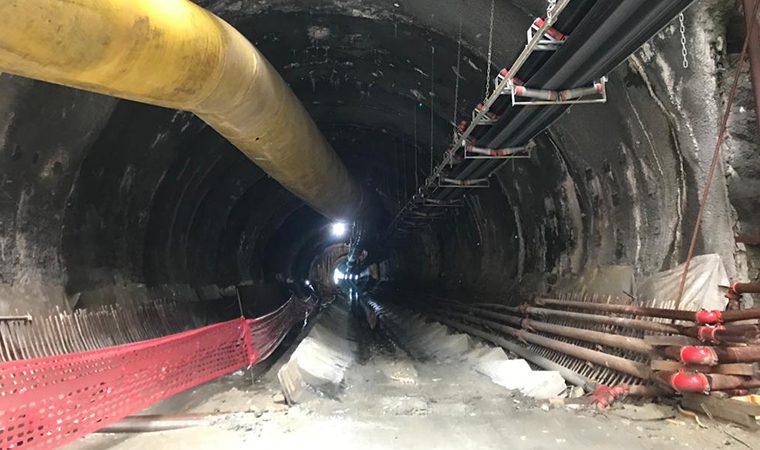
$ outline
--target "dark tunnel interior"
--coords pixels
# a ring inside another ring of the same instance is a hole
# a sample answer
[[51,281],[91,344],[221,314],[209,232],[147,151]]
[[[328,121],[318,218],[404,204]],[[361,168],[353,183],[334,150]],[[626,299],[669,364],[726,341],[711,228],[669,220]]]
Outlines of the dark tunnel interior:
[[[760,115],[760,0],[0,0],[0,450],[41,449],[93,450],[263,448],[610,449],[757,448],[760,425]],[[748,9],[754,2],[758,31],[753,37]]]
[[[316,213],[251,162],[213,129],[191,114],[127,101],[4,74],[0,76],[0,251],[0,291],[19,300],[15,307],[43,309],[50,306],[80,307],[157,298],[217,299],[230,296],[236,286],[246,295],[276,306],[291,290],[317,275],[328,281],[348,239],[330,234],[331,221]],[[397,287],[456,295],[505,297],[595,265],[632,265],[638,273],[668,269],[683,260],[698,202],[697,184],[704,178],[703,159],[714,126],[695,116],[708,87],[689,83],[708,68],[685,72],[680,67],[680,49],[667,28],[628,61],[609,73],[607,104],[575,106],[539,137],[529,159],[512,160],[496,172],[488,188],[465,197],[463,208],[447,209],[441,219],[387,248],[374,270],[376,278]],[[388,225],[441,158],[455,127],[483,98],[488,72],[492,77],[521,50],[532,18],[542,13],[546,5],[520,0],[496,2],[490,69],[488,3],[465,6],[459,0],[386,2],[356,1],[343,2],[198,0],[199,4],[232,23],[263,53],[291,87],[356,179],[381,199],[376,206],[380,230]],[[734,210],[730,202],[742,197],[742,188],[728,184],[716,190],[719,201],[704,225],[710,237],[701,239],[698,252],[718,252],[732,265],[735,251],[713,244],[715,236],[730,235],[733,217],[750,224],[756,209],[747,199]]]

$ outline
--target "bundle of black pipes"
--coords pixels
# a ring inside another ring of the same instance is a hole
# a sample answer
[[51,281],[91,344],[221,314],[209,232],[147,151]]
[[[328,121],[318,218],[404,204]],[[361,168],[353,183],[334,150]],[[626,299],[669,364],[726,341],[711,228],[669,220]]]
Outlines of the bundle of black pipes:
[[[515,306],[486,303],[467,304],[434,296],[396,293],[394,297],[403,298],[403,303],[435,320],[467,333],[480,337],[512,350],[495,340],[506,336],[528,344],[536,356],[551,360],[587,382],[586,387],[595,383],[641,385],[640,393],[652,394],[652,388],[658,388],[665,392],[707,392],[713,390],[732,390],[760,387],[760,309],[729,311],[695,311],[671,310],[626,304],[605,303],[578,296],[573,300],[537,298],[531,303]],[[706,325],[703,320],[718,316],[721,323]],[[520,356],[530,361],[530,351],[522,347]],[[539,361],[538,366],[551,370]],[[752,323],[733,323],[742,320]],[[387,292],[383,297],[392,298]],[[566,377],[569,382],[578,383]]]
[[[556,52],[533,52],[518,74],[510,74],[524,81],[526,87],[550,90],[566,89],[588,85],[606,75],[625,60],[694,1],[692,0],[626,0],[613,2],[597,0],[576,0],[569,3],[559,16],[554,28],[570,37]],[[494,149],[523,146],[554,123],[570,106],[564,105],[513,107],[509,96],[502,96],[490,110],[499,116],[497,124],[477,126],[472,135],[477,141],[478,147]],[[489,176],[504,160],[465,159],[448,174],[448,178],[463,180],[477,179]],[[420,193],[424,198],[436,201],[449,201],[458,199],[465,193],[464,189],[423,186]],[[399,216],[407,215],[413,212],[432,213],[434,207],[424,206],[413,199]],[[386,235],[392,237],[405,217],[398,217]]]

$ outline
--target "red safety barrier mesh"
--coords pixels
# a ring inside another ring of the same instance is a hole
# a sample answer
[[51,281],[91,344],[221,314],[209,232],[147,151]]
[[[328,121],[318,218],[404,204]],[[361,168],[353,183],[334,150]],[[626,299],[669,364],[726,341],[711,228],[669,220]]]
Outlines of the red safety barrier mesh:
[[254,319],[248,319],[248,324],[250,332],[251,355],[252,361],[259,361],[265,359],[271,355],[285,337],[286,333],[294,324],[305,320],[313,309],[313,304],[310,299],[305,301],[291,297],[291,300],[277,310],[265,316]]
[[183,390],[259,361],[270,355],[295,323],[304,320],[304,314],[311,310],[310,304],[293,299],[273,313],[258,319],[238,319],[156,339],[83,352],[0,363],[0,450],[21,449],[51,449],[62,445],[119,420],[134,412]]

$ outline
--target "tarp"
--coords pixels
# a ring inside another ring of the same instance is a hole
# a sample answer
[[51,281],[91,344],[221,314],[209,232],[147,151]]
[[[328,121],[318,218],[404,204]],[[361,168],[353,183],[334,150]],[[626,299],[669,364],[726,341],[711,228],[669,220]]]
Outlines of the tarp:
[[622,297],[628,294],[634,295],[634,286],[635,280],[633,267],[624,265],[603,265],[584,270],[579,274],[574,274],[561,278],[553,288],[551,292],[593,294],[605,296]]
[[[673,269],[649,275],[635,276],[633,266],[617,265],[607,265],[587,269],[579,274],[573,274],[563,277],[551,289],[551,293],[574,293],[618,297],[634,296],[640,304],[656,300],[651,306],[670,308],[674,306],[684,266],[682,264]],[[728,286],[729,280],[720,255],[716,254],[696,256],[692,260],[683,297],[679,309],[696,310],[701,308],[723,310],[727,302],[723,286]]]
[[[724,310],[727,302],[725,291],[719,286],[729,286],[729,280],[720,255],[716,254],[708,254],[694,257],[691,263],[683,296],[679,309],[690,310],[697,310],[703,308],[709,310]],[[672,307],[678,294],[678,290],[684,267],[683,263],[672,270],[657,273],[643,278],[636,286],[636,298],[643,300],[658,299],[656,307]]]

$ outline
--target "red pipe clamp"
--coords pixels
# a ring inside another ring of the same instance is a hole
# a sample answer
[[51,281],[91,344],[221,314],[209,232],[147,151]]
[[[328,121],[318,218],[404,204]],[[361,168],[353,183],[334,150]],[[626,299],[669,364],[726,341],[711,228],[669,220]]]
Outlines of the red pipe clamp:
[[594,391],[591,395],[593,403],[597,404],[597,408],[601,410],[605,409],[611,405],[617,397],[628,394],[629,388],[627,384],[621,384],[611,387],[601,384]]
[[712,326],[706,325],[704,326],[699,326],[697,330],[697,336],[701,341],[706,342],[719,342],[715,335],[716,331],[722,331],[726,330],[726,327],[722,325]]
[[715,350],[711,347],[683,346],[680,351],[680,359],[684,364],[701,365],[713,366],[718,364],[718,356]]
[[[557,40],[562,40],[565,36],[560,32],[553,27],[550,27],[546,29],[545,34],[546,34],[553,38]],[[534,21],[534,25],[536,25],[539,29],[544,23],[544,19],[540,18],[538,18]]]
[[710,311],[703,309],[696,312],[695,317],[695,321],[700,324],[707,324],[712,325],[717,324],[722,322],[723,320],[722,312],[717,310],[712,310]]
[[672,388],[679,393],[708,393],[710,390],[709,380],[705,374],[699,373],[688,374],[682,371],[678,371],[671,376],[669,380]]

